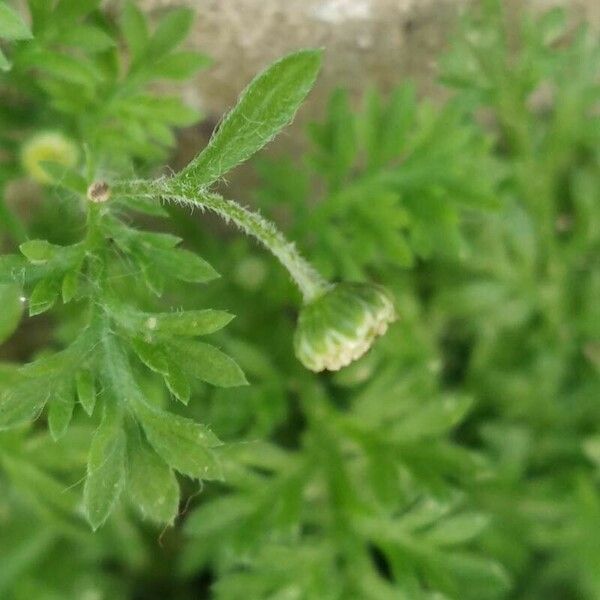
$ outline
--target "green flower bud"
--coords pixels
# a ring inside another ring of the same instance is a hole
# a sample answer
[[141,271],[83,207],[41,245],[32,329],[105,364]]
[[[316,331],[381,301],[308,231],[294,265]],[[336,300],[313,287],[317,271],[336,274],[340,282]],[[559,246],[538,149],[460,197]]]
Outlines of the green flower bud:
[[323,294],[303,307],[300,314],[294,340],[296,356],[308,369],[317,372],[327,370],[336,371],[349,364],[367,352],[373,344],[375,339],[386,332],[389,324],[397,318],[392,296],[385,288],[372,284],[343,282],[332,286]]
[[44,161],[56,163],[72,169],[76,165],[78,158],[78,151],[74,142],[59,132],[46,131],[38,133],[26,142],[23,147],[21,153],[21,158],[24,169],[33,179],[42,184],[49,184],[53,182],[52,178],[42,165]]

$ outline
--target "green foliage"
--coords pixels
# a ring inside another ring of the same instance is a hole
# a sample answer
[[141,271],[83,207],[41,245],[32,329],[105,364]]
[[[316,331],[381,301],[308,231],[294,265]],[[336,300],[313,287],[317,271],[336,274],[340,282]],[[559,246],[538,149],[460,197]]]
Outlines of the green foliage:
[[[522,597],[596,597],[600,583],[596,571],[587,560],[600,561],[598,550],[588,543],[594,502],[584,508],[581,494],[598,495],[597,478],[583,452],[583,445],[598,421],[599,368],[593,357],[600,319],[595,295],[598,289],[599,211],[588,186],[598,184],[600,172],[598,104],[600,93],[595,76],[600,59],[600,44],[584,29],[570,31],[563,14],[554,10],[536,21],[526,16],[519,27],[523,50],[512,55],[501,9],[491,2],[485,13],[475,14],[464,23],[467,30],[446,60],[445,79],[461,86],[475,109],[482,105],[492,110],[498,146],[503,148],[512,169],[506,173],[503,189],[504,209],[472,233],[473,244],[466,271],[439,296],[437,312],[452,315],[463,339],[470,339],[471,361],[466,381],[480,393],[482,409],[490,415],[480,432],[486,445],[501,464],[496,484],[486,492],[486,501],[500,508],[504,521],[489,543],[499,558],[521,578]],[[534,555],[545,554],[550,558],[534,567]],[[464,40],[474,38],[469,32],[480,32],[475,43],[465,44]],[[585,565],[574,566],[575,557],[584,557]],[[528,573],[535,567],[536,575],[528,580]]]
[[[239,366],[218,348],[195,338],[218,331],[232,319],[231,313],[212,309],[164,312],[153,310],[169,279],[202,284],[219,276],[214,269],[196,254],[178,247],[181,239],[171,234],[145,231],[124,223],[119,197],[107,204],[84,198],[78,224],[86,229],[83,238],[64,245],[31,238],[19,245],[20,254],[2,256],[0,275],[3,302],[2,335],[6,339],[17,327],[25,293],[30,317],[44,314],[63,303],[74,307],[63,316],[74,332],[59,350],[51,347],[12,374],[11,382],[0,391],[0,431],[25,425],[45,411],[51,438],[65,440],[72,420],[79,423],[92,417],[96,429],[90,443],[83,497],[85,515],[95,530],[106,521],[132,477],[129,498],[149,517],[171,523],[177,511],[179,492],[172,468],[194,478],[220,478],[219,462],[212,448],[221,444],[208,429],[162,408],[167,397],[146,398],[140,379],[152,380],[144,365],[155,371],[175,397],[187,404],[190,396],[190,380],[197,378],[222,387],[247,384]],[[75,202],[97,175],[138,158],[151,159],[153,155],[142,150],[155,147],[151,132],[155,126],[166,127],[176,123],[168,117],[169,112],[182,113],[178,100],[142,94],[145,84],[170,72],[170,58],[174,58],[175,71],[183,69],[181,55],[173,54],[191,23],[191,11],[180,10],[167,14],[150,36],[144,18],[132,3],[125,7],[122,19],[125,38],[130,41],[129,67],[121,73],[117,58],[117,26],[96,9],[97,2],[79,3],[61,1],[53,7],[31,3],[34,39],[13,50],[14,67],[8,84],[25,96],[42,91],[48,95],[46,108],[55,113],[68,112],[64,128],[78,133],[86,143],[87,165],[70,170],[53,163],[42,164]],[[145,113],[120,125],[118,119],[127,103],[156,106],[158,113]],[[118,152],[107,137],[106,118],[119,128]],[[167,486],[157,498],[157,483],[145,475],[154,471]],[[71,44],[86,56],[75,59],[63,50]],[[31,68],[41,73],[31,84],[21,79]],[[101,109],[93,103],[107,94],[116,98]],[[63,39],[61,26],[81,20]],[[128,129],[144,124],[144,139]],[[45,137],[43,143],[63,143],[60,138]],[[89,69],[90,80],[79,77],[82,68]],[[79,68],[71,73],[68,61],[77,61]],[[61,103],[69,95],[78,105]],[[57,72],[43,66],[57,64]],[[198,65],[189,52],[190,64]],[[5,184],[13,174],[8,169]],[[113,64],[113,71],[101,70]]]
[[12,40],[28,39],[32,37],[30,29],[24,22],[20,15],[12,8],[3,2],[0,6],[0,35],[3,39]]
[[[183,104],[177,95],[158,98],[147,87],[156,80],[177,80],[188,77],[210,63],[203,55],[176,50],[192,21],[192,11],[182,10],[166,15],[151,34],[145,19],[133,2],[127,3],[121,19],[117,22],[111,20],[99,10],[99,1],[62,0],[58,2],[40,2],[33,0],[29,3],[33,39],[12,44],[10,57],[12,68],[8,85],[14,98],[3,102],[0,112],[3,146],[15,151],[11,127],[18,129],[21,138],[41,129],[59,129],[85,144],[87,179],[99,173],[126,173],[136,164],[164,159],[167,149],[174,145],[173,127],[191,124],[198,118],[197,113]],[[118,45],[125,43],[126,55]],[[16,163],[19,157],[16,151],[12,158]]]
[[[32,36],[30,29],[24,22],[19,13],[9,6],[4,1],[0,5],[0,39],[8,40],[10,41],[15,40],[30,39]],[[0,70],[5,71],[9,70],[12,66],[1,49],[0,51]]]
[[87,518],[94,530],[103,524],[110,514],[121,493],[125,479],[125,462],[126,446],[125,435],[121,425],[120,415],[112,414],[117,413],[118,409],[106,404],[102,420],[91,441],[87,465],[87,474],[84,491],[84,505]]
[[267,143],[284,127],[289,124],[314,83],[321,63],[321,52],[312,50],[307,50],[292,54],[275,63],[251,83],[240,98],[234,110],[226,116],[206,149],[183,170],[180,177],[200,188],[211,184],[232,168],[246,160]]
[[266,207],[275,209],[283,197],[290,200],[288,209],[293,212],[294,238],[310,241],[305,250],[325,273],[351,279],[363,279],[373,267],[411,267],[417,259],[439,255],[456,257],[465,248],[458,224],[463,211],[474,208],[480,209],[495,205],[494,186],[499,176],[497,165],[489,153],[490,137],[467,118],[467,108],[461,99],[450,100],[440,111],[427,103],[417,103],[413,86],[406,83],[384,100],[374,89],[366,94],[363,107],[356,115],[351,111],[346,93],[340,89],[331,97],[326,121],[310,127],[311,148],[302,165],[265,161],[258,167],[263,183],[257,193],[257,200]]
[[[332,289],[268,220],[207,189],[271,140],[294,116],[317,76],[322,53],[306,49],[283,58],[256,76],[200,154],[174,176],[145,179],[173,147],[176,128],[198,117],[176,98],[157,95],[152,82],[185,80],[209,62],[204,56],[178,49],[193,22],[190,10],[169,11],[151,28],[134,2],[124,2],[119,14],[104,12],[96,0],[29,1],[26,19],[0,2],[0,33],[12,68],[2,75],[0,188],[7,189],[26,177],[36,180],[35,208],[24,222],[0,200],[1,242],[11,250],[0,256],[0,374],[0,596],[9,600],[70,598],[367,599],[596,599],[600,594],[598,528],[600,513],[600,309],[600,213],[596,196],[600,181],[599,42],[589,31],[572,29],[559,11],[509,21],[500,1],[488,0],[468,11],[439,71],[454,95],[442,107],[419,99],[409,82],[387,95],[368,90],[357,109],[342,90],[333,94],[323,119],[308,128],[308,150],[301,160],[255,159],[261,183],[245,200],[285,223],[300,247],[330,279],[385,284],[400,319],[370,352],[343,370],[318,376],[305,370],[292,354],[297,295],[289,284],[289,274],[309,305]],[[305,333],[340,345],[376,336],[348,315],[354,295],[328,315],[338,329]],[[231,239],[185,210],[190,206],[217,213],[260,241],[282,264],[272,266],[247,239]],[[24,160],[21,143],[41,138],[34,162]],[[77,160],[62,160],[72,144]],[[48,139],[58,145],[48,157]]]
[[16,329],[22,313],[23,307],[21,299],[21,291],[18,285],[10,284],[8,285],[0,285],[0,304],[2,307],[2,311],[0,314],[0,341],[2,342],[11,336]]

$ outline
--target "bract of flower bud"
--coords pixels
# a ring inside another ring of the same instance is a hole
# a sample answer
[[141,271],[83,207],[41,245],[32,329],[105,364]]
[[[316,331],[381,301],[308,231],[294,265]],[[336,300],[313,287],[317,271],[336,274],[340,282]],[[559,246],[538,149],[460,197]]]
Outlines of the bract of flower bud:
[[44,168],[42,163],[46,161],[59,164],[72,169],[77,163],[79,153],[77,147],[73,141],[60,132],[48,131],[44,131],[36,134],[27,141],[23,146],[21,152],[21,159],[24,169],[33,179],[42,184],[49,184],[53,182],[53,178],[50,175]]
[[309,369],[315,372],[326,370],[336,371],[356,360],[370,349],[376,338],[384,334],[390,323],[396,320],[397,316],[392,296],[386,288],[375,284],[343,282],[334,285],[323,294],[303,307],[300,313],[294,339],[294,345],[297,358]]

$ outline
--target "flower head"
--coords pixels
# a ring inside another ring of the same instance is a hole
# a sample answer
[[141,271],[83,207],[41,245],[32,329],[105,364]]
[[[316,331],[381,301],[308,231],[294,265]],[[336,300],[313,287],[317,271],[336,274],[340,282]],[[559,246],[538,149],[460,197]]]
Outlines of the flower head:
[[316,299],[304,306],[300,314],[294,340],[296,356],[309,369],[316,372],[327,370],[336,371],[349,364],[367,352],[373,344],[375,339],[386,332],[389,324],[397,318],[393,300],[390,293],[384,287],[372,284],[343,282],[335,285]]
[[78,159],[78,151],[74,142],[59,132],[49,131],[45,131],[37,134],[27,141],[24,145],[21,152],[21,157],[23,165],[27,173],[36,181],[43,184],[51,184],[53,180],[49,173],[45,170],[42,163],[46,161],[59,164],[69,168],[75,167]]

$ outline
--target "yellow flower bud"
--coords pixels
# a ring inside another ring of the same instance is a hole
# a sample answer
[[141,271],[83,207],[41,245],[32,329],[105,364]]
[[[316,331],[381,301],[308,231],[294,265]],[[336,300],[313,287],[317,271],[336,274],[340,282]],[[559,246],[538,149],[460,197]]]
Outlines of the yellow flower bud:
[[26,172],[37,182],[43,184],[50,184],[54,181],[49,174],[43,167],[42,163],[46,161],[60,164],[71,169],[76,165],[78,158],[78,151],[74,142],[59,132],[46,131],[38,133],[31,138],[23,145],[21,153],[21,161]]

